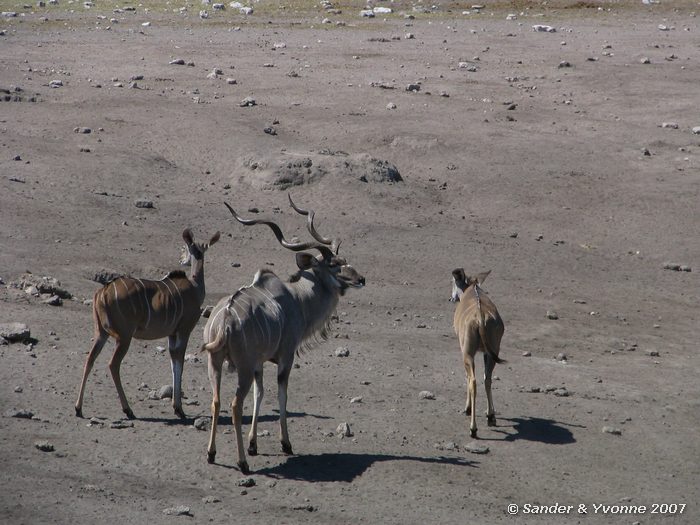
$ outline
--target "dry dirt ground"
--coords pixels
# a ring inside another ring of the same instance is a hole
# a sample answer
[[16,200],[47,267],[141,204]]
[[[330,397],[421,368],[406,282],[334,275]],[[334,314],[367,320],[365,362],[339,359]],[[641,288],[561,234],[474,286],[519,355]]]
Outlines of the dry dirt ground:
[[[4,523],[363,523],[697,523],[700,484],[698,314],[700,139],[691,129],[700,125],[700,36],[696,2],[511,2],[489,3],[478,13],[467,3],[442,3],[422,14],[409,2],[392,3],[393,14],[361,19],[359,2],[338,4],[340,15],[313,4],[256,2],[252,16],[180,1],[132,3],[136,11],[115,11],[116,2],[67,2],[40,8],[3,0],[0,33],[0,224],[0,323],[27,323],[34,342],[0,345],[0,521]],[[90,298],[99,285],[91,279],[103,270],[156,279],[177,266],[182,230],[189,225],[201,241],[220,229],[223,239],[206,254],[207,305],[249,283],[258,267],[270,267],[284,278],[295,269],[293,254],[279,246],[267,228],[246,228],[232,220],[222,201],[253,217],[274,217],[288,234],[306,238],[303,218],[289,210],[285,188],[302,205],[316,209],[318,230],[344,239],[340,252],[366,277],[367,286],[342,298],[332,338],[300,356],[289,385],[290,433],[296,455],[284,456],[278,446],[275,365],[268,365],[258,456],[249,458],[256,486],[241,488],[228,403],[236,386],[236,374],[225,375],[217,464],[206,464],[207,433],[193,428],[194,418],[208,416],[211,397],[204,359],[197,355],[204,319],[192,335],[184,378],[186,422],[176,419],[168,400],[148,400],[149,392],[171,383],[165,341],[134,341],[121,369],[125,390],[137,418],[128,428],[110,428],[122,415],[107,366],[113,345],[105,347],[88,382],[82,420],[73,408],[92,333]],[[493,389],[499,425],[487,428],[481,380],[477,399],[479,444],[489,446],[488,454],[471,454],[464,404],[465,378],[452,321],[450,271],[461,266],[471,273],[493,270],[485,286],[507,324]],[[15,286],[26,272],[56,278],[74,297],[55,307]],[[263,174],[323,158],[343,159],[345,153],[360,166],[334,162],[329,169],[296,170],[303,184],[289,188],[262,183]],[[364,154],[398,168],[403,182],[362,181]],[[564,516],[526,514],[527,505],[574,505]],[[619,516],[592,505],[645,505],[647,511]],[[354,437],[335,436],[341,422],[349,423]],[[162,511],[182,505],[189,513],[177,518]],[[691,272],[664,269],[667,262],[689,265]],[[31,420],[9,416],[21,408],[33,412]],[[533,31],[534,24],[552,25],[554,33]],[[151,209],[134,206],[139,198],[154,201]],[[52,453],[37,449],[38,441],[53,445]],[[349,357],[335,357],[338,347],[348,348]],[[420,399],[420,391],[431,391],[436,399]],[[258,105],[239,106],[250,95]],[[195,65],[169,65],[177,58]]]

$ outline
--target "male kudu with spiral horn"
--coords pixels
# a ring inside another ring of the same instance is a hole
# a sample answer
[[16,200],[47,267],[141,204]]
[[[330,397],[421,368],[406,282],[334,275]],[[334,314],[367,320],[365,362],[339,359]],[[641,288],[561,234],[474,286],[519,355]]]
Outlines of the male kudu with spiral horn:
[[[268,269],[261,269],[255,274],[252,284],[223,299],[214,307],[204,331],[202,351],[208,352],[209,375],[213,394],[211,430],[207,453],[209,463],[213,463],[216,455],[215,439],[220,408],[220,387],[222,366],[226,360],[238,371],[238,386],[231,405],[238,451],[238,465],[242,472],[248,473],[249,469],[244,448],[241,425],[244,399],[254,382],[254,401],[253,418],[248,440],[248,454],[257,455],[257,422],[263,394],[263,364],[269,360],[277,365],[280,436],[283,453],[293,454],[287,428],[287,386],[295,355],[300,346],[316,337],[326,338],[329,321],[341,297],[349,287],[362,288],[366,280],[336,252],[340,242],[322,237],[314,227],[314,212],[300,209],[291,204],[297,212],[307,216],[307,229],[315,240],[307,242],[288,242],[278,225],[270,220],[243,219],[227,204],[229,210],[236,220],[247,226],[263,224],[268,226],[283,247],[296,252],[296,262],[299,270],[285,282]],[[319,251],[318,257],[302,250],[313,250]]]

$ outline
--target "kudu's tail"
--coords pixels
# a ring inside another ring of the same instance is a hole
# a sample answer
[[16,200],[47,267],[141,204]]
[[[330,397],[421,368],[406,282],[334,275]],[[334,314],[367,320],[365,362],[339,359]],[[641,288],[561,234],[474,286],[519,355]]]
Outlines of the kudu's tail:
[[199,352],[202,353],[203,352],[214,353],[218,352],[223,349],[225,344],[226,338],[226,330],[222,329],[219,332],[215,340],[208,343],[204,343],[200,348]]
[[505,363],[506,360],[499,358],[494,352],[492,348],[488,345],[485,330],[485,320],[482,313],[481,322],[478,323],[478,329],[484,351],[491,356],[496,363]]

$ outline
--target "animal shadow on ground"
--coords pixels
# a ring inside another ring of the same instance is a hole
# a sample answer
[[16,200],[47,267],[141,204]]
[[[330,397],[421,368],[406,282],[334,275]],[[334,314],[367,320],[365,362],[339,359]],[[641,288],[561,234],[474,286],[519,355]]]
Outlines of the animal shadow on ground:
[[[210,417],[208,413],[203,416],[188,417],[184,419],[177,418],[176,416],[170,417],[138,417],[137,419],[145,422],[154,423],[161,423],[167,425],[180,425],[191,426],[198,417]],[[317,419],[330,419],[332,417],[313,414],[309,414],[304,412],[287,412],[287,418],[296,418],[309,417]],[[279,420],[279,415],[261,415],[258,419],[259,422],[274,422]],[[220,416],[218,422],[218,426],[233,425],[231,416]],[[247,425],[251,424],[252,420],[252,416],[248,415],[243,417],[242,424]]]
[[[536,418],[531,418],[502,418],[501,421],[507,421],[512,423],[512,425],[503,425],[501,429],[494,429],[495,432],[505,434],[502,441],[515,441],[520,440],[535,441],[547,444],[552,444],[561,445],[574,443],[576,441],[572,432],[567,427],[572,427],[585,428],[580,425],[567,424],[548,419]],[[514,432],[509,432],[506,428],[511,427]],[[485,441],[489,439],[481,439]]]
[[351,482],[375,463],[385,461],[400,461],[404,460],[428,463],[463,466],[476,466],[475,462],[458,457],[433,457],[401,456],[382,454],[324,453],[316,455],[303,455],[290,457],[284,462],[276,466],[258,470],[256,474],[277,478],[314,482]]

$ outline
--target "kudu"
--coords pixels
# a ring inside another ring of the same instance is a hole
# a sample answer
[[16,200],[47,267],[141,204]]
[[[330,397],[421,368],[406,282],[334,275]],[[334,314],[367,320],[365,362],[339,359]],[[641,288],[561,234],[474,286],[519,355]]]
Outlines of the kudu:
[[190,335],[201,315],[201,306],[205,298],[204,255],[208,248],[220,239],[219,231],[206,244],[196,243],[190,230],[185,228],[183,235],[187,250],[181,263],[192,265],[189,278],[183,271],[173,271],[161,280],[151,280],[126,277],[119,277],[106,284],[95,293],[93,301],[94,343],[85,363],[78,399],[75,405],[76,416],[81,417],[84,392],[88,376],[97,357],[110,336],[116,340],[116,348],[108,365],[124,412],[130,420],[135,417],[128,403],[120,379],[120,365],[128,350],[132,339],[151,340],[168,337],[168,346],[171,362],[173,387],[172,405],[177,416],[185,418],[181,403],[181,384],[185,353]]
[[[238,466],[243,473],[249,473],[243,442],[241,425],[244,400],[254,381],[254,399],[253,418],[248,440],[248,454],[257,455],[257,422],[263,395],[263,364],[269,360],[277,365],[280,436],[283,453],[293,454],[287,428],[287,386],[295,355],[301,344],[315,337],[326,338],[329,321],[341,297],[349,287],[360,288],[365,285],[365,279],[337,253],[338,242],[323,237],[314,229],[314,212],[299,209],[291,203],[295,210],[307,217],[307,229],[316,241],[304,242],[288,242],[277,224],[267,220],[243,219],[227,204],[229,210],[236,220],[247,226],[262,224],[269,226],[282,246],[296,252],[296,262],[299,270],[285,282],[268,269],[261,269],[255,274],[252,284],[241,288],[231,296],[225,297],[215,306],[205,327],[202,350],[208,352],[208,370],[213,396],[211,409],[212,419],[207,455],[209,463],[213,463],[216,455],[215,439],[220,408],[220,389],[222,365],[227,360],[238,372],[238,386],[231,405],[238,450]],[[317,257],[302,250],[314,249],[321,253]]]
[[465,412],[470,418],[470,434],[472,438],[477,438],[476,411],[476,396],[475,357],[478,350],[483,350],[485,370],[484,382],[487,398],[487,421],[489,426],[495,426],[496,422],[491,390],[492,374],[495,364],[506,362],[499,358],[500,344],[504,331],[504,324],[494,304],[480,286],[490,273],[490,271],[479,274],[473,277],[465,275],[464,268],[452,270],[453,288],[451,301],[457,303],[454,319],[454,330],[458,336],[467,378],[467,394]]

